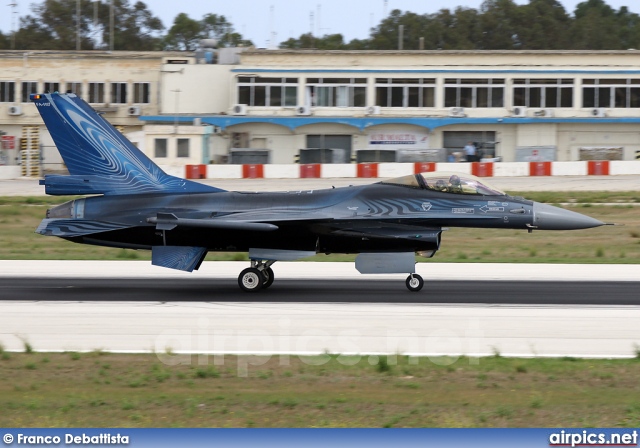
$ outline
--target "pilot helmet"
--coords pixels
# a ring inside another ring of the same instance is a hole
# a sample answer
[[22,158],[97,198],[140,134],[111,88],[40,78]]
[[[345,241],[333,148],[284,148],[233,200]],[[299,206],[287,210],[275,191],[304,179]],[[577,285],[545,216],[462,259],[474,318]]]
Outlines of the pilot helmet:
[[459,176],[454,174],[450,177],[449,182],[452,185],[460,185],[461,182]]

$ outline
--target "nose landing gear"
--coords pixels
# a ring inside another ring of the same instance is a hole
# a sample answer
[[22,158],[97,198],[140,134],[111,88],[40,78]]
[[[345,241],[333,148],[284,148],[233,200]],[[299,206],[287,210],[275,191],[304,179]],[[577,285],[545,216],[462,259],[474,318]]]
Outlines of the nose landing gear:
[[423,287],[424,285],[424,281],[422,277],[420,275],[413,273],[408,276],[405,283],[406,283],[406,287],[412,292],[416,292],[420,291]]
[[274,273],[270,266],[274,264],[275,260],[260,261],[262,260],[251,260],[251,267],[243,270],[238,277],[238,284],[241,289],[246,292],[256,292],[271,286],[274,280]]

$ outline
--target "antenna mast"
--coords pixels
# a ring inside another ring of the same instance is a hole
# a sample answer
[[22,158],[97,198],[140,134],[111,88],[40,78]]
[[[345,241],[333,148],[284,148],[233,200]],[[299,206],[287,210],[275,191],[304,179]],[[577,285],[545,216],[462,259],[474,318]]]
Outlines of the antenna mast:
[[312,10],[310,13],[310,33],[313,37],[314,33],[314,13]]
[[274,34],[275,36],[274,25],[274,5],[270,5],[270,24],[269,39],[268,48],[270,49],[274,49],[275,47],[275,41]]
[[12,32],[11,39],[11,49],[15,51],[15,40],[16,28],[15,30],[16,24],[16,19],[17,11],[16,9],[18,5],[16,0],[14,0],[13,2],[8,5],[12,8],[12,13],[11,11],[12,19],[12,23],[11,28]]

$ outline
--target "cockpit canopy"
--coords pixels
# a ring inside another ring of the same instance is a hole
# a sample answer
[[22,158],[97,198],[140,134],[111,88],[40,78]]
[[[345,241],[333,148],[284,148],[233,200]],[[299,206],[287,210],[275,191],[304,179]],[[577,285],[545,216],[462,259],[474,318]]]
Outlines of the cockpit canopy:
[[448,172],[429,172],[413,175],[409,175],[397,178],[386,180],[380,183],[386,184],[399,185],[415,188],[456,194],[479,195],[505,195],[505,193],[490,185],[483,180],[473,175]]

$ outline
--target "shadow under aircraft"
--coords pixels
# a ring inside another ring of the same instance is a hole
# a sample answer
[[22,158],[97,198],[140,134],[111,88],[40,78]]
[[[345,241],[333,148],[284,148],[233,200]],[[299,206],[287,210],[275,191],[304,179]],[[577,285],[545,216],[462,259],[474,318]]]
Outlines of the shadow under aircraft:
[[407,273],[406,286],[411,291],[420,291],[425,281],[415,272],[416,256],[431,258],[440,248],[442,233],[448,227],[465,227],[533,230],[569,230],[596,227],[606,224],[582,214],[508,195],[475,176],[440,172],[420,173],[361,186],[285,192],[232,192],[166,174],[89,105],[74,94],[51,93],[31,95],[71,175],[47,175],[41,182],[49,195],[92,195],[51,208],[36,231],[43,235],[56,236],[77,243],[151,251],[153,265],[191,272],[199,267],[208,251],[243,251],[249,253],[250,265],[239,274],[238,283],[243,291],[254,292],[271,287],[274,280],[273,264],[280,260],[294,260],[320,253],[357,253],[356,268],[366,274]]

